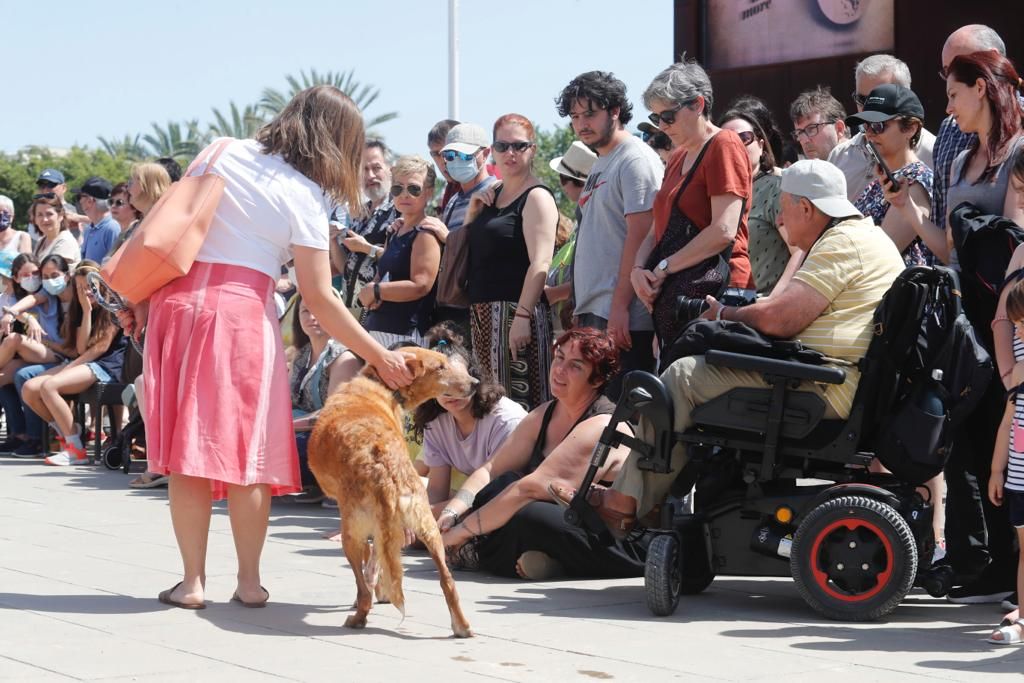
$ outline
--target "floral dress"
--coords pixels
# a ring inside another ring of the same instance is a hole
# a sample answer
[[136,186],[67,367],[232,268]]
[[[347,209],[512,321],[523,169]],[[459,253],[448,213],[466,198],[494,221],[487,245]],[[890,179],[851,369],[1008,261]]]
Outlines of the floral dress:
[[[870,217],[877,226],[881,225],[891,205],[885,201],[880,183],[877,179],[870,182],[858,197],[854,204],[864,215]],[[897,180],[907,181],[911,184],[918,183],[926,190],[930,200],[933,190],[934,173],[930,168],[920,161],[915,161],[893,172]],[[937,259],[919,237],[915,237],[902,254],[906,266],[925,265],[933,265]]]

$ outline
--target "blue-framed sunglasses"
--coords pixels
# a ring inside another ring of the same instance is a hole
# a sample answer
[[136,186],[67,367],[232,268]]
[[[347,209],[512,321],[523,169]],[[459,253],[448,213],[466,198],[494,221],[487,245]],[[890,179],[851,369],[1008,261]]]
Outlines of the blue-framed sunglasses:
[[460,152],[453,150],[442,151],[441,155],[445,162],[451,162],[457,159],[460,159],[464,161],[469,161],[474,158],[474,154],[469,154]]

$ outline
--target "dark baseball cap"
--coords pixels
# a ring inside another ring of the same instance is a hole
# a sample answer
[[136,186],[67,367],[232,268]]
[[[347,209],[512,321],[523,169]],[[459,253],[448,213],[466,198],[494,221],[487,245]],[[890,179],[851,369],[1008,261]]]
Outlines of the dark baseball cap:
[[65,183],[65,177],[60,171],[52,168],[44,169],[37,178],[37,183],[42,182],[50,182],[59,185]]
[[90,177],[84,182],[80,188],[71,190],[75,195],[87,195],[94,198],[104,200],[110,198],[112,192],[113,186],[109,181],[101,177]]
[[864,102],[863,111],[849,116],[846,120],[847,126],[854,127],[862,123],[887,121],[898,116],[915,117],[924,120],[924,109],[917,95],[910,89],[895,84],[886,84],[877,87],[870,92]]

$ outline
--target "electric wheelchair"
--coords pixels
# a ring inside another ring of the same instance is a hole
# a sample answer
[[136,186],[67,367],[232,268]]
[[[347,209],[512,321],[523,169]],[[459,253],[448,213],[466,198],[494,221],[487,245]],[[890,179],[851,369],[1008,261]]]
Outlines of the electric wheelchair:
[[[768,388],[737,388],[693,409],[693,426],[682,433],[673,430],[673,403],[667,388],[652,374],[636,371],[627,374],[616,410],[593,453],[590,468],[565,513],[568,523],[606,530],[587,498],[595,473],[611,449],[624,443],[639,455],[639,468],[659,473],[670,473],[672,447],[685,443],[688,456],[660,510],[660,521],[646,530],[650,535],[645,571],[646,604],[656,616],[674,613],[681,595],[700,593],[720,574],[746,576],[792,576],[803,599],[826,618],[854,621],[875,620],[893,611],[917,582],[935,593],[926,581],[933,556],[932,504],[922,483],[943,468],[945,444],[936,444],[933,468],[917,468],[911,482],[868,470],[881,437],[875,409],[880,405],[902,405],[913,398],[896,394],[901,384],[888,375],[899,372],[885,363],[862,364],[862,375],[848,419],[824,420],[825,402],[816,393],[794,390],[800,380],[833,385],[844,383],[847,374],[842,368],[710,349],[704,356],[709,365],[759,372]],[[944,320],[926,305],[905,315],[925,320],[920,347],[943,348],[954,333],[953,318],[963,321],[956,275],[945,268],[911,268],[900,277],[943,283],[954,299]],[[879,349],[893,342],[875,314],[876,327],[866,359],[877,357]],[[615,430],[622,421],[644,421],[644,441]],[[984,385],[991,373],[976,375]],[[980,396],[985,386],[972,388]]]

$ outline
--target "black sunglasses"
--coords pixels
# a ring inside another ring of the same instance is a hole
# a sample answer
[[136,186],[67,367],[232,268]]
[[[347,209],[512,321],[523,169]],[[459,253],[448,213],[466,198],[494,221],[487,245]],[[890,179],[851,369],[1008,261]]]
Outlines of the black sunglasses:
[[422,186],[414,184],[404,185],[397,183],[392,185],[390,192],[391,198],[396,198],[400,196],[403,191],[407,191],[409,195],[415,198],[420,196],[423,190]]
[[742,131],[737,133],[737,134],[744,146],[750,146],[757,138],[756,134],[752,131]]
[[568,176],[560,174],[559,176],[560,184],[564,186],[564,185],[571,184],[575,185],[581,188],[584,186],[584,182],[575,178]]
[[533,146],[533,143],[526,141],[504,142],[506,141],[493,141],[492,148],[495,152],[504,153],[511,149],[518,153],[522,153]]
[[653,112],[647,117],[653,125],[658,126],[662,121],[666,125],[673,125],[676,119],[676,114],[691,102],[687,102],[672,109],[665,110],[661,112]]
[[128,202],[123,199],[111,200],[111,206],[117,208],[125,206]]
[[41,193],[37,193],[33,195],[33,199],[52,199],[56,198],[56,192],[43,192]]
[[870,132],[875,135],[880,135],[884,133],[889,123],[892,119],[878,122],[865,122],[861,124],[861,127],[864,132]]
[[868,96],[859,94],[859,93],[855,91],[851,93],[851,97],[854,102],[857,106],[864,107]]
[[44,181],[38,181],[36,184],[37,189],[47,190],[51,190],[55,188],[58,184],[53,182],[42,180]]

